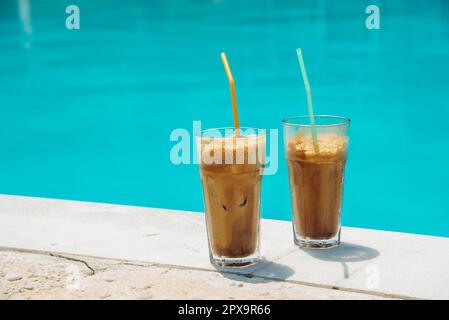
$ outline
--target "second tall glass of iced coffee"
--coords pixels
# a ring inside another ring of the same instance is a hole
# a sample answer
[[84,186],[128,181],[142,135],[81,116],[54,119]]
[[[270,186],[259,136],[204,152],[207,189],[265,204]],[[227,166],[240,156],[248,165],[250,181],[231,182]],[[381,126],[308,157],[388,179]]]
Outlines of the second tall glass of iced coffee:
[[290,118],[283,121],[285,156],[287,160],[292,208],[294,239],[298,246],[306,248],[329,248],[338,245],[340,241],[341,211],[343,192],[344,169],[347,157],[348,143],[348,133],[349,119],[335,116],[315,116],[315,127],[317,143],[313,142],[311,127],[308,116]]
[[203,189],[210,259],[212,264],[220,266],[242,266],[254,263],[259,259],[259,228],[261,180],[265,161],[265,130],[250,128],[219,128],[202,131],[197,134],[197,147],[199,152],[200,172]]

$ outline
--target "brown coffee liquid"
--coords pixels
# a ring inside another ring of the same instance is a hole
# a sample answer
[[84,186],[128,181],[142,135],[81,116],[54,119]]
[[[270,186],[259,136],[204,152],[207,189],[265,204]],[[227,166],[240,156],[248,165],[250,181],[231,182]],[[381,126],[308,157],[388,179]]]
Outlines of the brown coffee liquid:
[[255,253],[258,246],[261,177],[261,164],[247,164],[248,160],[247,148],[244,152],[244,164],[206,164],[202,162],[200,166],[201,177],[203,188],[208,233],[211,249],[215,255],[223,257],[234,258],[246,257]]
[[296,231],[300,237],[305,239],[324,240],[334,238],[339,231],[343,186],[344,169],[347,156],[347,142],[345,137],[332,134],[318,134],[319,153],[315,152],[310,136],[299,135],[288,142],[287,157],[294,223]]

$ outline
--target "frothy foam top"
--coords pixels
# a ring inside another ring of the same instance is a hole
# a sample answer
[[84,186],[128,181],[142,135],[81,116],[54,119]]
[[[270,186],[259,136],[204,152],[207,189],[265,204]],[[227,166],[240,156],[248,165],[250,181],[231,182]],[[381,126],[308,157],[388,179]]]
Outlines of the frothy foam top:
[[244,136],[234,136],[219,138],[211,138],[210,140],[200,139],[199,143],[201,143],[201,162],[205,164],[254,164],[263,163],[265,158],[265,136],[249,135]]
[[323,159],[332,158],[340,158],[346,156],[347,146],[347,137],[330,133],[322,133],[317,135],[318,147],[318,153],[315,151],[312,138],[310,135],[300,134],[289,140],[288,144],[287,157],[306,159],[325,158]]

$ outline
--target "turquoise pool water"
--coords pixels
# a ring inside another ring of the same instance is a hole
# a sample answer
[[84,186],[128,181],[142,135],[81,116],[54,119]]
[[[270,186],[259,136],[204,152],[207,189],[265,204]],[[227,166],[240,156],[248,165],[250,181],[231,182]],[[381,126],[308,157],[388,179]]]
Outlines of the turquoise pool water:
[[[281,129],[281,118],[307,113],[307,105],[295,54],[295,47],[303,47],[317,113],[347,116],[352,119],[350,153],[346,176],[343,225],[445,236],[449,236],[449,1],[265,1],[258,4],[234,0],[196,1],[79,0],[70,2],[54,0],[0,0],[0,193],[117,203],[200,211],[203,207],[198,167],[191,165],[173,165],[168,154],[174,143],[168,138],[174,128],[191,129],[193,120],[201,120],[203,128],[233,125],[228,85],[219,56],[221,49],[226,51],[236,79],[241,125]],[[264,218],[291,219],[286,166],[281,152],[278,174],[264,177],[262,208]],[[81,12],[81,30],[70,31],[65,28],[65,8],[69,3],[78,5]],[[365,9],[368,4],[377,4],[381,11],[381,30],[365,29]]]

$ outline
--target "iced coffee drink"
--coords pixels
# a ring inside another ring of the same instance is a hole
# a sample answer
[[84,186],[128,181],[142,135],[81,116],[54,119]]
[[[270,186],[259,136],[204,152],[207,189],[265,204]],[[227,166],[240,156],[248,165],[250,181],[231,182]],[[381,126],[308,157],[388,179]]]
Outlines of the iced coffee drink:
[[313,142],[310,127],[307,123],[307,118],[299,117],[284,121],[285,153],[288,166],[295,243],[301,247],[318,248],[324,248],[336,246],[340,241],[340,222],[343,191],[344,170],[347,157],[348,142],[347,131],[349,120],[344,118],[327,116],[316,116],[317,146]]
[[200,152],[200,171],[203,190],[211,262],[216,265],[229,266],[241,266],[253,263],[258,259],[259,241],[259,223],[261,180],[264,166],[265,144],[265,133],[261,131],[249,130],[241,128],[238,133],[233,129],[215,129],[203,131],[197,141]]

